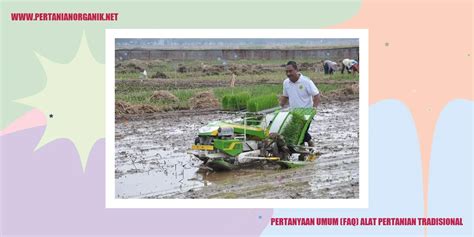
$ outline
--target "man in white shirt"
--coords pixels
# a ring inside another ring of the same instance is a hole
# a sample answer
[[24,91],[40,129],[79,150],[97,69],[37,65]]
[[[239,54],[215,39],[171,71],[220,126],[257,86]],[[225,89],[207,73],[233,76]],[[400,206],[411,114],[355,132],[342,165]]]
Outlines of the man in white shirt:
[[[320,102],[320,94],[318,89],[314,83],[307,77],[301,74],[298,70],[296,62],[292,61],[289,61],[286,66],[286,73],[287,77],[283,83],[283,94],[280,98],[280,106],[285,107],[288,103],[290,108],[312,108],[316,109]],[[310,134],[306,130],[304,141],[308,143],[308,146],[314,146],[314,143],[312,142]],[[309,125],[308,128],[309,131]]]

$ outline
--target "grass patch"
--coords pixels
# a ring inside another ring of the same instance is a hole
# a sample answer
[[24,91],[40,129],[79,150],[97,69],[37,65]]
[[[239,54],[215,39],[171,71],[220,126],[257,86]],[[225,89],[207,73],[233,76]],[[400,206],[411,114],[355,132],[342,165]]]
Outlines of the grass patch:
[[324,77],[322,78],[329,80],[344,80],[351,81],[358,80],[359,76],[358,74],[350,74],[346,73],[342,74],[338,71],[331,75],[324,75]]
[[276,96],[282,92],[282,85],[269,85],[245,86],[230,88],[211,88],[183,89],[168,90],[180,100],[178,102],[158,101],[149,100],[153,93],[158,88],[148,87],[127,87],[124,85],[119,85],[124,88],[117,88],[116,93],[116,100],[126,102],[135,105],[143,105],[147,104],[160,107],[165,106],[169,106],[173,108],[190,108],[189,99],[202,92],[211,90],[218,100],[222,102],[225,96],[230,97],[237,95],[241,98],[228,103],[235,103],[240,108],[244,108],[243,104],[246,106],[248,99],[262,95],[272,95],[276,101]]
[[[128,62],[126,61],[120,63],[125,64],[136,64],[147,71],[148,77],[149,79],[157,72],[161,72],[167,75],[168,78],[177,79],[191,78],[208,79],[230,79],[232,73],[229,69],[234,65],[259,65],[267,68],[271,68],[274,72],[264,72],[261,74],[250,73],[250,74],[245,73],[238,75],[237,79],[242,77],[246,79],[253,76],[266,77],[270,80],[281,80],[286,78],[285,71],[285,67],[281,67],[281,65],[285,65],[287,61],[278,59],[262,59],[254,60],[244,59],[218,60],[217,58],[214,60],[166,60],[146,61],[136,60]],[[341,74],[340,71],[336,71],[333,75],[324,75],[322,68],[322,61],[309,58],[307,59],[298,59],[297,61],[300,66],[305,63],[314,64],[311,70],[305,70],[303,67],[302,73],[310,78],[318,80],[324,79],[339,80],[358,80],[358,77],[350,74]],[[117,80],[128,79],[139,79],[142,72],[125,72],[117,71],[115,75]],[[216,73],[216,75],[208,74],[202,71],[202,65],[206,65],[210,67],[217,66],[223,67],[223,70]],[[188,70],[185,72],[178,72],[179,67],[184,67]]]
[[115,74],[115,78],[119,80],[134,79],[140,79],[140,77],[142,74],[143,73],[133,72],[120,72]]
[[320,92],[320,93],[324,93],[336,90],[344,86],[340,85],[334,84],[320,84],[318,85],[317,86],[317,87]]
[[[178,86],[172,83],[163,84],[157,83],[116,83],[115,91],[116,99],[135,105],[151,105],[160,107],[165,106],[180,109],[185,109],[190,107],[189,102],[190,98],[201,92],[208,91],[212,91],[218,100],[221,102],[224,109],[242,109],[250,105],[250,110],[255,111],[260,110],[264,108],[278,106],[277,96],[282,93],[282,83],[286,76],[282,67],[281,71],[273,72],[267,72],[263,74],[245,74],[237,76],[236,81],[239,86],[235,87],[192,88],[193,83],[197,80],[201,80],[221,82],[230,82],[231,75],[220,75],[202,76],[189,78],[175,79],[175,81],[182,80],[189,83],[189,88],[185,89],[177,89]],[[329,80],[359,80],[351,74],[346,74],[336,73],[332,75],[324,75],[324,73],[309,70],[301,72],[305,75],[318,82]],[[174,71],[176,62],[159,62],[155,69],[163,72],[172,78],[183,75]],[[179,101],[154,101],[150,99],[154,91],[166,90],[178,97]],[[318,83],[317,86],[322,94],[344,87],[343,85]],[[261,64],[266,63],[271,64],[278,63],[274,60],[240,60],[239,63],[254,63]],[[120,74],[122,79],[139,78],[140,73],[133,73],[129,72]],[[249,105],[248,101],[260,96],[267,96],[267,98],[255,100]],[[188,65],[198,66],[201,61],[190,61]],[[148,75],[152,75],[155,71],[147,69]],[[255,82],[272,83],[266,84],[255,85]],[[253,85],[241,86],[247,83],[254,83]],[[240,94],[246,96],[235,96]]]
[[[210,88],[182,89],[174,89],[168,90],[180,100],[177,102],[156,101],[150,100],[154,90],[160,90],[157,88],[143,86],[139,87],[134,87],[121,84],[117,84],[116,96],[116,100],[124,101],[133,105],[144,105],[148,104],[160,107],[163,106],[170,106],[174,108],[189,108],[189,99],[201,92],[207,91],[211,90],[219,101],[221,101],[224,109],[234,108],[243,109],[243,103],[247,108],[249,105],[249,101],[252,100],[249,111],[257,111],[268,107],[271,108],[278,105],[278,100],[277,96],[282,93],[282,85],[268,85],[246,86],[242,86],[231,88]],[[332,84],[320,84],[316,86],[322,94],[335,90],[342,87],[342,85]],[[235,99],[231,102],[224,102],[224,97],[230,98],[235,97],[236,94],[246,98],[248,95],[248,99]],[[256,97],[266,97],[265,102],[256,99]],[[232,106],[224,105],[229,103],[238,104]]]

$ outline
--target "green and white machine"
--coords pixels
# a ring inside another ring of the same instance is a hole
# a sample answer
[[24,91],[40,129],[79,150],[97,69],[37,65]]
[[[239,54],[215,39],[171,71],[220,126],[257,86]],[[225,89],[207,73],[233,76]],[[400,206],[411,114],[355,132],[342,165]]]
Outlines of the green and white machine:
[[[296,108],[285,111],[281,110],[266,114],[264,113],[246,113],[244,117],[240,120],[235,122],[225,121],[212,122],[205,126],[199,129],[199,133],[192,148],[192,154],[204,162],[204,165],[211,169],[216,171],[231,170],[237,167],[240,163],[244,163],[253,160],[267,160],[271,162],[275,162],[285,168],[291,168],[304,165],[316,158],[316,154],[313,148],[304,146],[303,142],[305,133],[313,118],[316,114],[316,110],[312,108]],[[295,155],[299,158],[293,159]]]

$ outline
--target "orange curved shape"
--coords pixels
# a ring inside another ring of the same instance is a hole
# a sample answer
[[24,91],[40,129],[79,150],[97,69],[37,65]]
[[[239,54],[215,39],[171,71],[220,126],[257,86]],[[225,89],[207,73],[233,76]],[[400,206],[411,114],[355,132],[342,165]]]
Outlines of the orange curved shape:
[[[437,120],[441,111],[448,102],[455,99],[474,100],[472,69],[472,35],[473,23],[472,18],[473,2],[468,0],[439,1],[373,0],[364,0],[359,13],[348,21],[331,28],[364,28],[369,30],[369,102],[372,104],[385,99],[398,99],[406,104],[413,116],[420,144],[423,174],[423,184],[425,215],[427,211],[429,180],[429,165],[433,135]],[[397,71],[390,70],[393,64],[398,64],[401,69]]]

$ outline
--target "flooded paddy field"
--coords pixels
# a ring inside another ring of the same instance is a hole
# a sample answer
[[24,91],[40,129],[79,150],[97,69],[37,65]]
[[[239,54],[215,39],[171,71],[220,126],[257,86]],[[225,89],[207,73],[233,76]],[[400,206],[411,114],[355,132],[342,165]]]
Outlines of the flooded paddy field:
[[238,113],[227,113],[216,111],[180,111],[152,114],[142,118],[122,119],[116,121],[115,166],[116,198],[179,198],[183,199],[202,198],[219,198],[296,199],[350,199],[359,197],[359,101],[357,97],[349,100],[331,100],[323,101],[310,128],[310,132],[316,145],[316,150],[321,153],[317,160],[301,168],[281,169],[274,165],[261,163],[229,172],[202,172],[199,168],[201,161],[188,153],[200,128],[211,121],[236,119],[244,114]]

